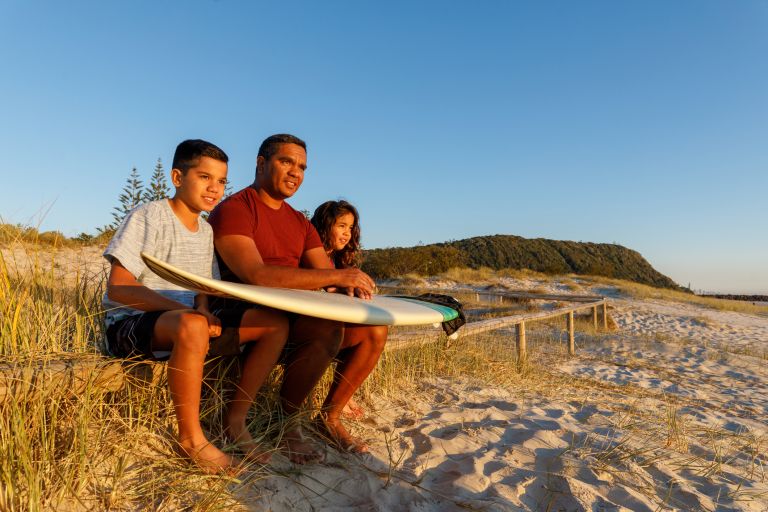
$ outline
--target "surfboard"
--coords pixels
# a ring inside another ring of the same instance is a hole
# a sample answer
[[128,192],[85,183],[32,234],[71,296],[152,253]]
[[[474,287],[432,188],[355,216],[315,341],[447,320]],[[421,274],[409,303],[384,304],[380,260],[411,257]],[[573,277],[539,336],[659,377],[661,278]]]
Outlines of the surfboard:
[[341,294],[316,291],[268,287],[231,282],[208,278],[185,271],[143,252],[141,256],[148,268],[167,281],[192,291],[223,297],[238,299],[285,311],[314,317],[351,323],[374,325],[415,325],[440,323],[455,319],[459,314],[452,308],[410,298],[391,296],[375,296],[369,301]]

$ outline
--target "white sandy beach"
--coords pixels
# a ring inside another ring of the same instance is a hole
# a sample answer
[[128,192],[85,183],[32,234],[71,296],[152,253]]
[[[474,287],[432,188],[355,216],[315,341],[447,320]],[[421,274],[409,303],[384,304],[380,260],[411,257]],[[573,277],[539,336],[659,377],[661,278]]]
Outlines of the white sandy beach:
[[553,373],[562,377],[562,385],[546,386],[539,391],[526,386],[501,388],[474,382],[437,379],[423,382],[420,393],[397,400],[376,400],[377,408],[356,430],[372,441],[372,454],[360,457],[330,451],[328,463],[294,470],[276,463],[276,474],[242,494],[240,504],[252,510],[394,510],[425,511],[468,510],[602,510],[733,510],[768,511],[768,482],[765,474],[768,407],[768,370],[764,364],[768,341],[768,318],[665,301],[617,299],[613,314],[620,331],[589,338],[577,336],[577,357],[554,356]]

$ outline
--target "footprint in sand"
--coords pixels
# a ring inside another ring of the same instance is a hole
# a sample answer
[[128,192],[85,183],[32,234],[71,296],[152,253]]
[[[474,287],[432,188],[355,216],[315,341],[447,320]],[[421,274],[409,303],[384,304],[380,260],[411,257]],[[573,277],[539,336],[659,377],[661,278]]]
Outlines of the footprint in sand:
[[519,408],[517,404],[509,402],[498,400],[491,400],[488,404],[492,406],[501,411],[510,412],[515,411]]
[[412,429],[407,431],[403,432],[402,436],[411,438],[413,446],[412,457],[418,457],[432,450],[432,443],[427,435],[426,435],[417,429]]

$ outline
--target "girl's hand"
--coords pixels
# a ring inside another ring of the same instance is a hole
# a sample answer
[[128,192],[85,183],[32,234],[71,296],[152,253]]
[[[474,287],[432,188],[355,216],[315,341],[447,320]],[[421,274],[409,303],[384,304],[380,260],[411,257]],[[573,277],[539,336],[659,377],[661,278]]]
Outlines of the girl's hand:
[[357,297],[366,300],[370,300],[372,297],[372,292],[369,292],[365,290],[358,288],[354,288],[354,290],[348,289],[347,291],[348,295]]

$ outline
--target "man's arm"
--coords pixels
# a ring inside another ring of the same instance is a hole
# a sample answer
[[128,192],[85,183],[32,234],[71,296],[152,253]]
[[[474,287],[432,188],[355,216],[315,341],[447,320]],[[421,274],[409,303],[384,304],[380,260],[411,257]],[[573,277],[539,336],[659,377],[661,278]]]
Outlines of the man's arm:
[[[359,282],[364,286],[351,285],[353,286],[334,285],[326,287],[326,290],[330,292],[344,292],[348,295],[366,299],[370,299],[375,288],[375,284],[371,278],[361,271],[357,269],[341,269],[341,271],[354,270],[358,273],[358,277],[368,278]],[[302,264],[312,269],[334,268],[325,251],[322,247],[318,247],[305,252],[302,258]],[[369,282],[372,287],[369,289],[365,287]],[[344,288],[338,291],[337,287]]]
[[330,264],[321,247],[307,251],[303,259],[312,267],[308,269],[266,265],[262,259],[254,241],[249,237],[241,235],[227,235],[215,239],[215,246],[220,256],[232,272],[243,282],[262,286],[305,289],[316,289],[332,286],[348,288],[358,288],[370,294],[375,286],[373,280],[359,269],[330,269]]

